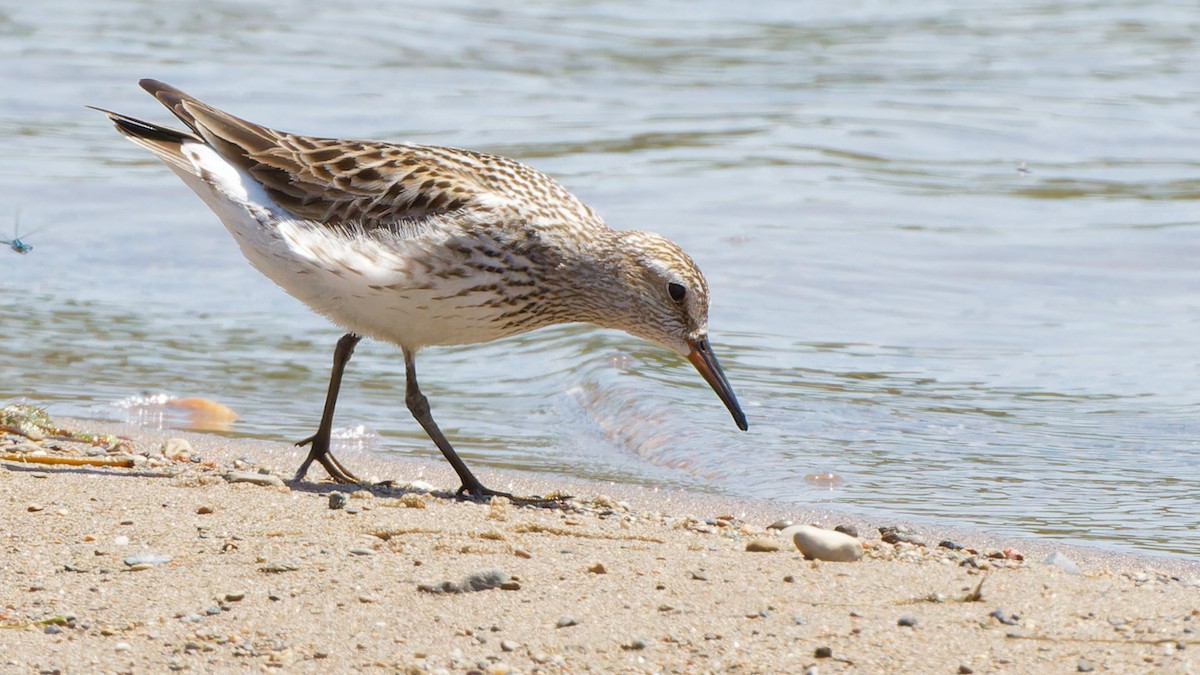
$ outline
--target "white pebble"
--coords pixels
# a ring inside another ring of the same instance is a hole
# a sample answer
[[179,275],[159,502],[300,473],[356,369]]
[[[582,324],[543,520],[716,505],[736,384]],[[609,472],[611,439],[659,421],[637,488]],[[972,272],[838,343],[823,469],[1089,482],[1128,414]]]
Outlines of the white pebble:
[[804,525],[788,527],[783,533],[791,537],[796,548],[808,559],[815,559],[836,562],[851,562],[859,560],[863,555],[862,544],[855,538],[840,532]]
[[114,543],[117,546],[125,546],[129,544],[129,537],[124,535],[120,535],[115,538]]
[[131,645],[126,642],[119,642],[114,646],[114,650],[118,652],[125,652],[131,650]]

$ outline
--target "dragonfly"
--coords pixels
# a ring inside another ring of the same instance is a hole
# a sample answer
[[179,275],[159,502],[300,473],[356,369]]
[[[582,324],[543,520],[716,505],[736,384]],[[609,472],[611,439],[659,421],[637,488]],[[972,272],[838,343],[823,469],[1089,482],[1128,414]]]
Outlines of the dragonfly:
[[[0,241],[0,243],[7,246],[16,253],[24,255],[32,251],[33,247],[29,244],[22,241],[19,232],[19,212],[14,227],[14,232],[13,239],[8,241]],[[30,236],[36,232],[36,231],[25,235]]]

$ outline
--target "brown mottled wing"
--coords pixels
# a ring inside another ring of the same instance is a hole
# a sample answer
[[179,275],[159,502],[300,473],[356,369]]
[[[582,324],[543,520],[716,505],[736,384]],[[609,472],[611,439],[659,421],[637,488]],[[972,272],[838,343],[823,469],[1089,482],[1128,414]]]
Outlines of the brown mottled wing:
[[222,155],[258,180],[278,205],[299,217],[327,223],[355,222],[367,227],[415,220],[480,204],[480,197],[491,191],[478,180],[478,169],[471,165],[486,160],[483,155],[428,146],[315,138],[286,133],[249,122],[212,107],[171,86],[152,80],[142,80],[139,84],[172,111],[189,128]]

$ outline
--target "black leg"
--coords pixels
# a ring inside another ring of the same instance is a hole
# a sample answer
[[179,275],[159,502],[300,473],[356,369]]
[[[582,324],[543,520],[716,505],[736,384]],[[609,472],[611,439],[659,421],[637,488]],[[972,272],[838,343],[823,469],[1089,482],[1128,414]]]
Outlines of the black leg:
[[357,479],[338,462],[329,450],[334,412],[344,369],[362,337],[348,332],[338,340],[334,353],[333,366],[322,416],[315,434],[297,443],[297,446],[310,445],[310,451],[292,481],[301,481],[314,460],[320,463],[335,481],[341,483],[359,483]]
[[510,494],[493,490],[486,487],[476,478],[453,448],[432,418],[427,398],[419,390],[415,368],[415,356],[410,350],[404,349],[406,368],[406,404],[410,411],[453,467],[458,475],[462,483],[457,492],[458,496],[467,495],[476,499],[486,499],[493,496],[501,496],[520,502],[538,502],[557,501],[534,497],[515,497]]

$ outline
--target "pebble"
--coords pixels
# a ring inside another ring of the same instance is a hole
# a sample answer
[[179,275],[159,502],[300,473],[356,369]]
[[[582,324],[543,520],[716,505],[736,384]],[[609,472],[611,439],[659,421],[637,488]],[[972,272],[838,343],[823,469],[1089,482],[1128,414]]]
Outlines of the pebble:
[[348,501],[348,495],[339,491],[333,491],[328,496],[328,508],[332,510],[339,510],[344,508]]
[[880,527],[879,530],[882,539],[885,543],[894,544],[902,542],[922,546],[927,546],[927,541],[922,537],[912,532],[912,530],[906,526],[901,525],[899,526],[890,526]]
[[843,525],[837,525],[834,529],[834,531],[843,533],[856,538],[859,536],[858,530],[854,526],[842,524]]
[[238,602],[244,599],[247,594],[243,591],[233,592],[224,594],[223,598],[225,602]]
[[774,540],[762,539],[754,539],[746,543],[745,551],[750,552],[776,552],[780,550],[780,544]]
[[918,625],[918,621],[917,618],[911,615],[903,615],[898,618],[897,625],[903,627],[914,627]]
[[957,551],[962,550],[964,546],[954,541],[950,540],[943,540],[937,545],[941,548],[945,548],[950,550]]
[[814,651],[814,656],[817,658],[828,658],[832,657],[833,653],[832,648],[827,646],[817,647]]
[[262,486],[287,487],[282,479],[274,475],[267,475],[256,473],[236,471],[229,471],[224,476],[227,482],[231,483],[246,482]]
[[208,506],[201,506],[196,509],[197,514],[203,515],[212,514],[214,511],[212,507]]
[[835,562],[851,562],[859,560],[864,555],[861,543],[855,538],[842,533],[806,525],[792,526],[784,531],[784,535],[790,535],[796,548],[807,558]]
[[354,548],[349,550],[350,555],[363,556],[371,555],[375,552],[373,549],[365,548]]
[[185,439],[179,438],[171,438],[164,441],[161,447],[162,454],[168,458],[174,460],[187,460],[194,452],[192,445]]
[[209,606],[205,611],[206,614],[210,616],[215,616],[220,614],[221,610],[219,606]]
[[[432,593],[463,593],[481,591],[496,588],[504,589],[507,584],[513,583],[507,573],[497,568],[489,568],[472,573],[457,582],[447,580],[437,584],[418,584],[417,591]],[[520,589],[518,585],[513,590]]]
[[556,628],[563,628],[578,625],[579,621],[573,617],[569,615],[565,615],[556,620]]
[[131,645],[126,642],[119,642],[114,645],[114,650],[118,652],[126,652],[131,650]]
[[429,494],[433,492],[437,488],[428,482],[417,480],[418,481],[413,481],[402,487],[413,492]]
[[294,563],[285,561],[278,562],[265,563],[259,570],[266,573],[279,573],[292,571],[296,571],[300,569],[298,565]]
[[964,665],[960,665],[957,672],[961,675],[972,675],[974,672],[974,670],[968,666]]
[[1076,672],[1091,672],[1095,670],[1095,665],[1090,661],[1086,659],[1080,659],[1077,664]]
[[783,530],[790,527],[794,525],[794,521],[787,519],[779,519],[767,526],[767,530]]
[[622,649],[629,650],[644,650],[647,646],[647,640],[640,638],[636,638],[621,645]]
[[1016,615],[1008,616],[1000,609],[995,609],[988,615],[993,618],[994,618],[1004,625],[1020,625]]
[[144,569],[169,563],[174,559],[170,556],[161,554],[144,552],[135,554],[128,556],[124,559],[124,564],[132,568]]
[[1066,556],[1059,552],[1055,551],[1050,554],[1044,561],[1045,564],[1051,565],[1059,568],[1068,574],[1073,575],[1079,575],[1081,571],[1078,565]]
[[597,562],[589,566],[586,570],[590,573],[597,574],[606,574],[607,570],[602,563]]
[[426,505],[425,499],[420,494],[412,493],[406,493],[399,498],[399,503],[406,508],[417,509],[424,509]]
[[31,504],[27,506],[27,512],[38,512],[43,511],[45,507],[39,504]]
[[519,647],[519,643],[509,639],[505,639],[500,642],[500,646],[503,651],[507,652],[511,652],[516,651]]
[[52,625],[46,625],[42,631],[46,634],[57,634],[62,632],[62,630],[59,626],[51,624]]

